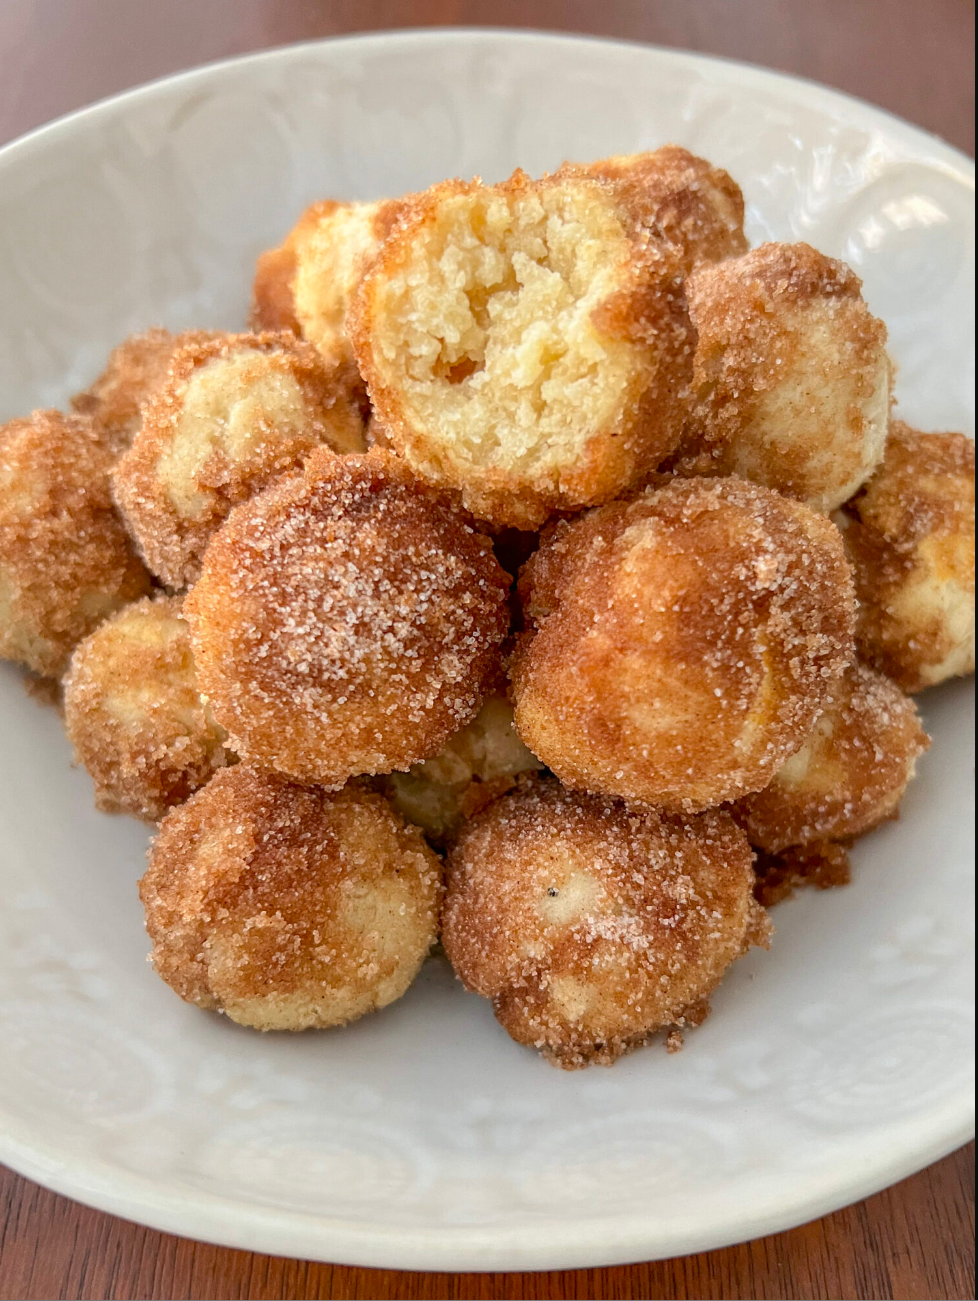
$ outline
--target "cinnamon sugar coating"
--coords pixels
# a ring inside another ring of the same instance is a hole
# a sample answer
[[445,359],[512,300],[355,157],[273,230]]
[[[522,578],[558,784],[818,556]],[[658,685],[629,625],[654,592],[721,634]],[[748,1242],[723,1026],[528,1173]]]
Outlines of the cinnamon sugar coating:
[[472,719],[495,680],[502,642],[508,627],[507,582],[490,545],[449,497],[418,482],[399,458],[379,451],[342,458],[318,448],[302,469],[235,510],[209,546],[201,578],[185,601],[200,684],[237,754],[300,779],[335,787],[353,775],[406,769],[436,753],[456,730]]
[[72,397],[71,406],[76,412],[89,415],[120,453],[128,447],[140,425],[142,404],[163,385],[173,353],[180,347],[214,338],[212,332],[190,331],[174,335],[162,327],[129,336],[113,350],[103,371],[88,389]]
[[639,481],[676,446],[685,419],[694,340],[683,291],[682,259],[667,241],[653,236],[630,205],[624,185],[569,170],[534,182],[519,171],[499,186],[450,180],[401,202],[393,227],[355,289],[348,318],[355,355],[379,423],[394,449],[428,482],[458,490],[470,511],[495,525],[534,530],[554,512],[609,500]]
[[599,508],[571,523],[558,525],[521,573],[519,586],[527,625],[512,665],[516,727],[528,747],[569,786],[692,813],[763,787],[805,739],[853,652],[853,581],[837,530],[826,518],[767,489],[735,479],[675,480],[634,500]]
[[582,174],[616,182],[646,229],[675,248],[686,274],[702,262],[713,262],[745,253],[748,247],[743,231],[744,201],[740,188],[728,173],[677,145],[666,145],[656,150],[607,158],[587,164],[569,164],[560,169],[560,174]]
[[859,610],[857,637],[861,654],[910,693],[975,670],[975,443],[960,433],[922,433],[901,422],[892,422],[884,462],[866,486],[836,517],[855,571]]
[[220,1010],[240,1024],[262,1030],[299,1030],[342,1025],[399,998],[411,984],[436,937],[441,885],[440,864],[417,829],[407,827],[380,795],[351,786],[334,795],[240,765],[220,771],[208,785],[163,820],[140,885],[155,969],[180,997],[203,1008]]
[[172,807],[184,801],[230,759],[223,745],[225,734],[199,696],[187,625],[181,616],[182,599],[162,595],[132,603],[104,622],[75,649],[63,688],[66,729],[76,754],[94,781],[96,806],[106,811],[124,811],[153,822],[158,820]]
[[882,459],[890,408],[891,369],[885,349],[886,327],[870,314],[861,295],[861,281],[845,264],[822,255],[808,245],[768,243],[739,258],[697,268],[686,283],[690,309],[698,337],[693,380],[694,408],[683,446],[690,453],[705,451],[720,473],[735,474],[794,496],[818,510],[831,511],[854,494]]
[[811,842],[854,838],[894,815],[919,758],[930,744],[913,703],[889,678],[860,663],[851,665],[831,690],[828,702],[805,743],[785,762],[765,788],[738,801],[732,810],[754,846],[774,853]]
[[523,778],[517,790],[501,797],[464,828],[449,858],[447,891],[442,917],[442,941],[454,968],[468,988],[492,1000],[498,1020],[516,1041],[536,1047],[564,1069],[611,1062],[663,1027],[702,1020],[707,999],[731,963],[754,943],[766,945],[771,927],[753,897],[752,853],[745,837],[727,814],[716,810],[685,820],[657,810],[636,811],[616,802],[566,791],[554,778]]
[[89,417],[41,409],[0,427],[0,658],[19,661],[41,676],[60,676],[75,645],[110,613],[150,591],[151,579],[136,555],[111,499],[108,476],[115,452]]
[[832,841],[814,841],[807,844],[790,846],[777,855],[759,852],[755,861],[755,879],[754,896],[766,909],[791,898],[801,888],[813,888],[819,890],[838,888],[850,884],[851,868],[847,845]]
[[294,469],[313,448],[323,446],[342,453],[364,449],[360,409],[343,366],[325,364],[314,348],[288,333],[203,335],[179,347],[170,358],[166,381],[143,406],[141,426],[113,471],[113,492],[149,567],[169,587],[179,589],[196,581],[208,542],[234,505],[254,494],[285,472]]

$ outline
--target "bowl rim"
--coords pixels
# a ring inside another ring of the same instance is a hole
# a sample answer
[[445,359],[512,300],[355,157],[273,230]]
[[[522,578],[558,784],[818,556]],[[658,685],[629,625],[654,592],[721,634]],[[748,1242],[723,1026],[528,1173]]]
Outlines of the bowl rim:
[[[934,1111],[852,1145],[846,1168],[807,1178],[804,1192],[787,1198],[783,1185],[746,1204],[734,1195],[705,1223],[690,1215],[659,1225],[638,1213],[614,1222],[584,1218],[542,1224],[538,1221],[518,1226],[391,1227],[264,1206],[190,1188],[162,1193],[154,1181],[100,1159],[74,1159],[45,1141],[37,1128],[0,1113],[0,1161],[45,1187],[96,1208],[164,1232],[251,1251],[372,1267],[438,1270],[514,1270],[594,1267],[703,1251],[785,1230],[857,1201],[945,1156],[974,1136],[974,1094],[964,1087]],[[134,102],[258,66],[283,63],[324,48],[370,46],[431,47],[447,41],[489,44],[610,47],[659,58],[695,71],[721,70],[726,78],[761,85],[819,108],[848,106],[865,125],[887,131],[922,149],[960,181],[974,185],[974,161],[939,137],[865,101],[810,80],[731,59],[633,41],[541,30],[478,26],[392,29],[299,42],[216,60],[118,92],[36,128],[0,148],[0,172],[37,148],[59,147]]]

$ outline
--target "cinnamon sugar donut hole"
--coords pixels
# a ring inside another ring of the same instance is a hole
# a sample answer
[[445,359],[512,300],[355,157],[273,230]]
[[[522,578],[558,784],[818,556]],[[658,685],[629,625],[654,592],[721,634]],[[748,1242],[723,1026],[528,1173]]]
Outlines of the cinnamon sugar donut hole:
[[40,676],[60,677],[75,645],[113,611],[149,592],[151,579],[136,555],[111,499],[108,476],[115,454],[107,439],[88,417],[41,409],[0,427],[0,658],[21,662]]
[[919,758],[930,744],[913,703],[889,678],[858,662],[850,666],[831,690],[829,701],[804,744],[783,764],[767,787],[738,801],[732,810],[755,847],[777,854],[789,846],[857,837],[895,814]]
[[406,769],[438,752],[452,734],[472,719],[496,679],[501,645],[508,629],[507,582],[489,543],[448,496],[419,483],[400,459],[380,451],[342,458],[317,448],[302,468],[235,510],[210,544],[200,579],[185,601],[200,684],[238,755],[302,780],[337,787],[352,775]]
[[520,773],[539,770],[544,766],[526,747],[515,730],[512,707],[503,695],[493,695],[488,698],[474,719],[452,736],[438,754],[405,772],[396,772],[384,779],[384,789],[394,807],[409,821],[421,827],[431,842],[440,847],[453,840],[465,818],[473,816],[480,808],[513,786]]
[[677,444],[685,417],[694,339],[686,307],[680,259],[666,241],[652,238],[616,183],[570,172],[532,182],[520,171],[499,186],[449,180],[401,203],[396,222],[354,291],[348,319],[355,355],[378,420],[395,450],[428,482],[459,491],[468,510],[495,525],[533,530],[558,509],[573,509],[614,498],[654,468]]
[[961,433],[922,433],[897,420],[891,426],[884,462],[862,492],[835,516],[855,569],[859,611],[857,637],[861,654],[911,693],[975,669],[975,444]]
[[141,423],[141,405],[164,384],[172,354],[180,347],[214,338],[211,332],[195,331],[173,334],[160,327],[130,336],[113,350],[102,373],[87,390],[70,399],[73,410],[90,416],[120,454],[130,445]]
[[140,888],[156,971],[186,1001],[221,1012],[242,1025],[262,1030],[301,1030],[341,1025],[393,1002],[408,989],[436,938],[441,886],[440,864],[417,829],[407,827],[380,795],[353,787],[332,794],[241,766],[220,771],[206,787],[163,819]]
[[870,314],[861,295],[861,281],[845,264],[822,255],[808,245],[768,243],[739,258],[697,268],[687,283],[690,312],[698,334],[693,382],[694,409],[683,447],[708,451],[719,473],[737,475],[797,497],[818,511],[831,511],[843,503],[867,480],[883,456],[890,406],[891,368],[885,349],[886,327]]
[[156,822],[172,807],[184,801],[230,759],[224,747],[225,734],[199,696],[188,628],[181,614],[181,598],[158,596],[132,603],[104,622],[75,649],[63,688],[66,729],[76,754],[95,782],[95,806],[106,811],[122,811]]
[[765,488],[731,479],[675,480],[634,500],[601,507],[571,523],[559,525],[521,573],[519,586],[527,624],[512,665],[516,726],[527,746],[569,786],[692,813],[763,787],[809,733],[853,651],[854,597],[851,573],[838,532],[826,518]]
[[165,383],[144,405],[141,424],[128,451],[120,458],[113,471],[113,492],[149,567],[168,587],[179,589],[197,581],[204,550],[230,510],[288,470],[293,470],[314,447],[325,446],[342,453],[364,449],[361,410],[340,368],[327,366],[311,346],[287,333],[202,336],[174,351]]
[[448,860],[448,885],[442,917],[442,942],[457,974],[468,988],[492,1000],[497,1019],[516,1041],[536,1047],[553,1063],[569,1069],[596,1063],[608,1064],[661,1028],[703,1020],[707,999],[730,965],[753,944],[767,945],[770,926],[753,897],[752,854],[746,838],[728,814],[715,810],[685,820],[657,810],[636,811],[614,801],[567,791],[551,778],[522,778],[517,790],[503,796],[464,828]]
[[713,262],[746,253],[748,246],[743,230],[744,200],[739,186],[728,173],[677,145],[666,145],[656,150],[610,157],[587,164],[569,164],[560,169],[560,174],[582,174],[617,182],[645,227],[658,238],[666,240],[677,251],[686,274],[702,262]]
[[346,326],[346,311],[363,262],[375,253],[388,230],[397,205],[389,201],[369,202],[339,202],[326,199],[307,208],[281,246],[267,251],[259,257],[254,281],[251,326],[257,330],[291,330],[312,344],[330,364],[341,363],[354,371],[352,352]]

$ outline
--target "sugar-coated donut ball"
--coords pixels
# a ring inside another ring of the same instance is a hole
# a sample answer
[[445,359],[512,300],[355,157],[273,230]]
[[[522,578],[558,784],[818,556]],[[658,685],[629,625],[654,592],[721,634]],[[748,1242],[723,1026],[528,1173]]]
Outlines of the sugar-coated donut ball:
[[928,741],[913,703],[892,680],[862,664],[854,663],[832,688],[829,701],[804,744],[783,764],[767,787],[738,801],[733,811],[755,846],[776,854],[790,846],[826,840],[848,839],[864,833],[894,814]]
[[861,654],[911,693],[975,669],[975,453],[973,441],[958,433],[922,433],[896,420],[891,427],[884,463],[862,491],[836,515],[855,569],[859,611],[857,636]]
[[667,240],[678,252],[687,275],[698,264],[745,254],[748,247],[743,229],[744,203],[741,189],[728,173],[677,145],[667,145],[654,151],[615,156],[589,163],[566,166],[561,172],[576,172],[618,182],[646,228],[657,238]]
[[137,557],[112,502],[108,475],[115,453],[90,418],[41,409],[0,427],[0,658],[18,661],[42,676],[60,676],[75,645],[113,611],[150,591],[151,578]]
[[392,445],[425,480],[460,491],[469,510],[496,525],[532,530],[557,509],[573,509],[613,498],[640,480],[677,446],[685,417],[694,339],[686,307],[681,260],[666,240],[652,238],[619,185],[571,171],[532,182],[520,171],[498,186],[449,180],[401,203],[396,222],[355,289],[348,319],[355,352],[376,415]]
[[172,356],[165,384],[144,405],[141,424],[128,451],[120,458],[113,471],[114,494],[151,570],[169,587],[180,589],[196,581],[209,540],[233,507],[294,467],[314,448],[324,446],[341,453],[363,450],[363,424],[359,406],[340,367],[327,365],[312,346],[287,333],[256,335],[215,335],[181,346]]
[[853,652],[854,588],[839,533],[826,517],[760,486],[730,478],[676,480],[629,502],[616,502],[559,527],[522,570],[520,586],[527,623],[512,668],[517,730],[527,745],[567,786],[693,812],[762,788],[806,738]]
[[201,578],[185,601],[201,687],[239,755],[302,780],[335,786],[354,775],[406,769],[437,752],[454,732],[473,718],[496,678],[501,644],[508,628],[507,579],[488,541],[449,497],[416,481],[402,460],[383,452],[340,458],[321,448],[310,455],[301,473],[286,478],[235,510],[208,548]]
[[465,827],[449,858],[448,884],[442,919],[442,940],[453,967],[468,988],[491,999],[498,1019],[514,1040],[534,1046],[563,1068],[610,1062],[660,1028],[703,1019],[705,1002],[731,963],[754,943],[767,944],[768,920],[753,898],[752,854],[746,838],[727,813],[714,810],[685,820],[657,810],[636,811],[619,803],[567,791],[551,778],[523,778],[517,790],[502,796]]
[[75,649],[63,688],[66,728],[78,758],[94,780],[97,807],[107,811],[123,811],[157,822],[171,807],[184,801],[228,761],[224,732],[199,696],[187,624],[181,616],[182,599],[162,595],[132,603],[104,622]]
[[493,695],[488,698],[474,719],[452,736],[438,754],[405,772],[394,772],[385,780],[384,788],[393,805],[409,821],[421,827],[432,842],[440,846],[450,842],[457,833],[464,818],[470,817],[488,802],[514,785],[520,773],[539,770],[544,766],[526,747],[515,730],[512,707],[503,695]]
[[111,352],[104,370],[88,389],[74,396],[71,403],[73,410],[91,416],[101,431],[121,453],[130,445],[141,423],[141,405],[164,384],[173,353],[180,347],[213,338],[210,332],[192,331],[176,334],[162,328],[155,328],[128,337]]
[[207,786],[163,819],[140,888],[156,971],[186,1001],[223,1012],[239,1024],[263,1030],[300,1030],[341,1025],[389,1004],[406,992],[435,940],[441,888],[440,864],[417,829],[406,826],[380,794],[350,787],[334,795],[240,765],[220,771]]
[[314,345],[329,363],[341,362],[353,370],[352,352],[346,326],[346,312],[363,263],[374,254],[387,233],[396,205],[387,201],[364,203],[323,200],[308,207],[281,246],[267,251],[259,257],[253,286],[252,327],[261,330],[292,330]]
[[826,257],[806,244],[769,243],[740,257],[698,268],[686,283],[689,303],[698,338],[693,379],[694,411],[683,445],[706,449],[719,472],[737,475],[797,497],[818,510],[831,511],[854,494],[882,459],[889,415],[891,379],[884,324],[870,314],[861,294],[861,280],[842,262]]

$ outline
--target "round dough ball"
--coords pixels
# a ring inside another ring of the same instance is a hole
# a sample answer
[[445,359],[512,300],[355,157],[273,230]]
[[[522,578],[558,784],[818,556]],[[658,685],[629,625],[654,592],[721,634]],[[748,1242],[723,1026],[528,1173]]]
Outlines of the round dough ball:
[[229,760],[223,744],[226,735],[199,696],[187,624],[181,616],[181,598],[160,596],[135,602],[104,622],[76,648],[63,686],[66,728],[78,758],[94,780],[96,805],[106,811],[124,811],[157,822],[173,806],[183,802]]
[[60,676],[75,645],[113,611],[149,592],[152,580],[135,554],[111,499],[108,476],[114,453],[90,418],[41,409],[0,428],[0,658],[18,661],[42,676]]
[[883,456],[890,407],[891,369],[885,349],[886,327],[870,314],[861,295],[861,281],[844,263],[825,257],[806,244],[789,245],[770,243],[737,258],[697,269],[686,284],[690,310],[698,335],[693,382],[695,407],[683,446],[707,450],[720,473],[735,474],[794,496],[818,510],[831,511],[849,498],[867,480]]
[[557,529],[522,572],[520,584],[527,624],[512,667],[517,729],[528,747],[570,787],[693,812],[762,788],[807,736],[853,652],[854,600],[852,578],[838,532],[826,518],[767,489],[732,479],[678,480],[629,502],[612,503]]
[[201,578],[185,601],[200,683],[237,754],[300,779],[336,787],[352,775],[405,769],[437,752],[458,728],[471,720],[494,681],[508,624],[507,579],[494,557],[490,541],[477,532],[450,498],[416,481],[401,460],[383,452],[339,458],[321,448],[310,455],[302,472],[284,479],[234,512],[207,551]]
[[258,330],[292,330],[313,345],[329,363],[342,363],[355,370],[346,324],[348,304],[363,265],[376,251],[388,231],[397,204],[387,201],[364,203],[324,200],[308,207],[281,246],[267,251],[259,257],[254,281],[251,325]]
[[639,481],[677,445],[685,416],[694,341],[683,292],[681,263],[667,241],[652,239],[618,185],[594,177],[560,173],[536,183],[519,171],[499,186],[447,181],[401,204],[397,222],[358,284],[348,318],[355,354],[379,422],[396,451],[427,481],[459,490],[471,512],[495,525],[533,529],[555,512],[609,500]]
[[89,389],[72,397],[71,406],[77,412],[89,415],[119,453],[128,448],[140,425],[142,404],[163,385],[173,353],[181,347],[215,338],[211,332],[191,331],[175,335],[160,327],[127,337],[110,355],[105,369]]
[[613,1060],[660,1028],[703,1019],[705,1002],[730,964],[754,943],[766,944],[770,925],[753,898],[752,854],[746,838],[727,813],[714,810],[686,821],[656,810],[636,811],[614,802],[569,792],[552,779],[524,778],[515,792],[504,795],[464,829],[449,859],[448,885],[442,920],[442,943],[457,973],[468,988],[492,1000],[498,1020],[516,1041],[535,1046],[557,1064],[569,1068]]
[[417,829],[407,827],[380,795],[351,787],[333,795],[239,765],[219,772],[206,787],[163,819],[140,888],[156,971],[186,1001],[223,1012],[239,1024],[263,1030],[300,1030],[341,1025],[387,1005],[406,993],[435,940],[441,889],[440,864]]
[[833,687],[826,707],[802,747],[786,761],[763,790],[745,797],[734,806],[734,812],[754,846],[776,854],[790,846],[856,837],[894,815],[919,758],[930,744],[912,701],[889,679],[863,664],[854,663]]
[[975,444],[960,433],[925,434],[895,420],[891,426],[884,463],[859,495],[835,516],[855,569],[859,611],[857,635],[860,653],[911,693],[975,669]]
[[433,843],[442,847],[453,839],[465,818],[471,817],[491,800],[512,787],[520,773],[540,770],[544,766],[526,747],[515,730],[512,707],[504,696],[494,695],[489,698],[472,721],[453,735],[439,753],[404,773],[393,773],[384,781],[384,788],[393,805],[409,821],[419,826]]
[[702,262],[713,262],[746,253],[748,246],[743,230],[744,200],[739,186],[728,173],[676,145],[666,145],[656,150],[629,155],[614,156],[588,164],[564,166],[560,174],[577,173],[614,181],[621,185],[630,205],[639,213],[644,226],[658,238],[667,240],[677,251],[686,274]]
[[169,587],[180,589],[196,581],[209,540],[233,507],[300,463],[310,450],[323,445],[341,453],[363,450],[363,424],[359,406],[337,366],[328,367],[310,345],[285,334],[219,335],[183,345],[171,358],[167,381],[144,406],[142,422],[129,449],[112,471],[114,494],[151,570]]

